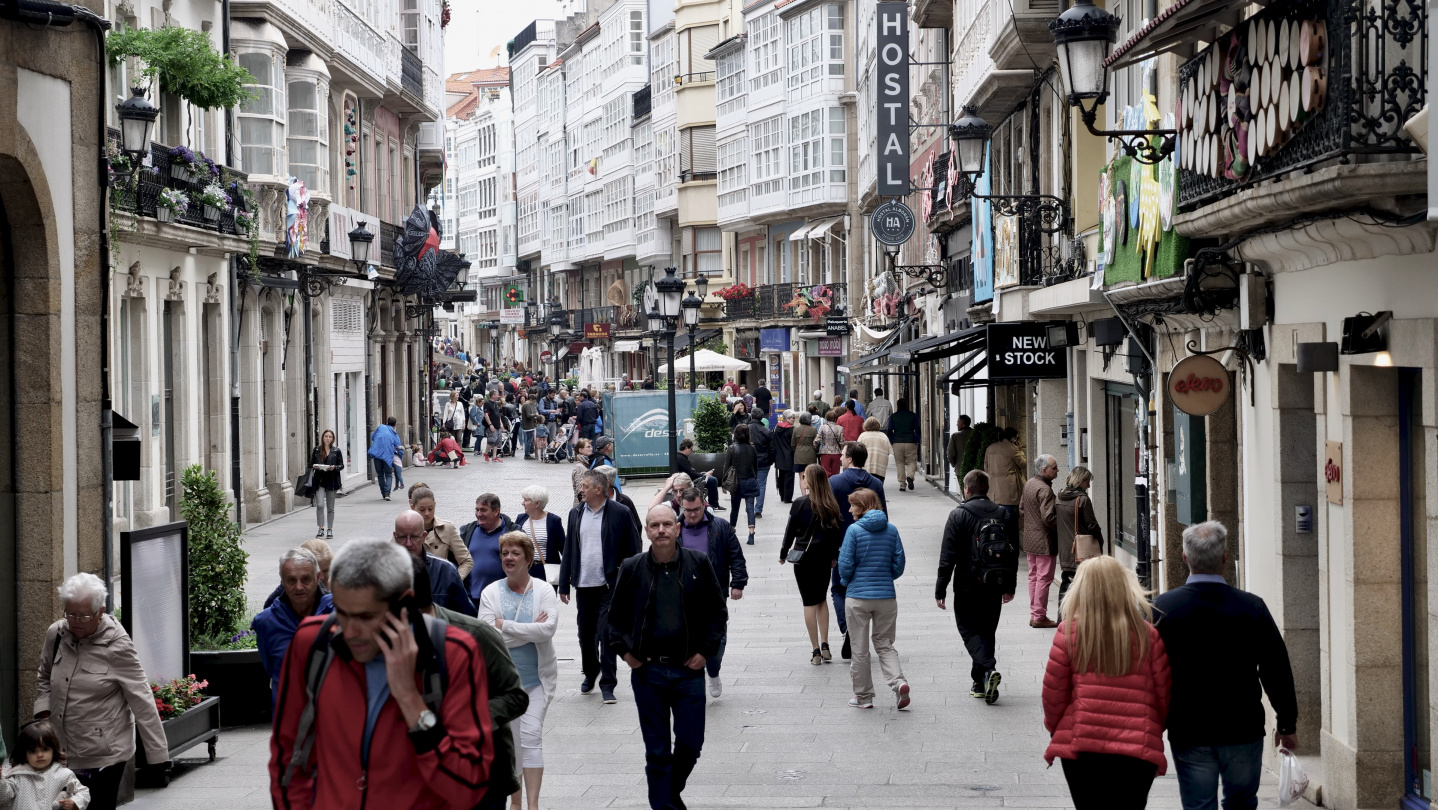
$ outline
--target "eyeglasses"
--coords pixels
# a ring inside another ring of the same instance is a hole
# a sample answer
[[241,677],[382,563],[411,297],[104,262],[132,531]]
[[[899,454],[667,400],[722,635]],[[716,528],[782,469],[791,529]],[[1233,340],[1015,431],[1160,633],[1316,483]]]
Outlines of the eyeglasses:
[[64,616],[68,621],[73,621],[83,623],[87,623],[93,619],[94,619],[97,614],[77,614],[66,612],[65,611]]

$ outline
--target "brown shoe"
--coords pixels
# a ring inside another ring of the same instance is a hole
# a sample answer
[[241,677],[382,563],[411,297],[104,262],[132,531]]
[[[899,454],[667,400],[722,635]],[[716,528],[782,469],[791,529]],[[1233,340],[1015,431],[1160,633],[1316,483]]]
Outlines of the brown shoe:
[[1057,627],[1057,623],[1046,617],[1038,621],[1030,620],[1030,625],[1032,628],[1043,629],[1049,629]]

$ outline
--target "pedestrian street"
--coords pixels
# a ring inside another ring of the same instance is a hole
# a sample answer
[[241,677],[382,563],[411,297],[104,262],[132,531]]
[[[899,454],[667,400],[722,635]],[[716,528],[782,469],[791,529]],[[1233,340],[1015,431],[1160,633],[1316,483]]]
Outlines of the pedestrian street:
[[[1045,765],[1040,686],[1053,630],[1030,629],[1024,595],[1005,607],[998,635],[998,666],[1003,675],[1000,700],[992,707],[969,696],[969,662],[949,612],[936,609],[933,589],[943,523],[956,502],[924,482],[913,492],[888,491],[889,512],[900,531],[907,554],[906,572],[897,582],[900,608],[896,643],[912,692],[912,706],[900,713],[881,681],[873,710],[853,709],[848,666],[837,654],[843,638],[831,627],[834,662],[813,667],[792,570],[777,559],[789,507],[780,503],[772,483],[756,546],[743,546],[751,579],[742,600],[729,603],[728,647],[723,662],[723,696],[710,700],[704,749],[684,795],[690,808],[899,808],[1072,807],[1061,769]],[[574,604],[562,606],[556,642],[560,670],[558,696],[549,709],[544,731],[545,769],[540,805],[547,810],[646,807],[643,745],[625,667],[621,665],[617,705],[601,705],[599,693],[580,695]],[[233,810],[268,807],[268,726],[227,729],[220,738],[216,763],[205,762],[197,748],[177,762],[170,788],[139,791],[133,807],[143,810],[176,810],[218,806]],[[521,489],[539,483],[551,491],[550,511],[565,516],[572,503],[569,467],[513,458],[497,465],[472,458],[462,470],[413,468],[404,471],[406,485],[424,481],[438,494],[437,515],[461,525],[472,519],[474,497],[487,490],[500,496],[505,514],[516,514]],[[314,535],[313,511],[304,508],[247,532],[252,608],[274,588],[279,555]],[[405,507],[399,489],[387,504],[373,485],[358,488],[339,500],[332,544],[337,550],[347,539],[389,537],[394,516]],[[1166,810],[1180,808],[1172,761],[1166,774],[1155,781],[1148,807]],[[631,480],[623,490],[643,509],[655,491],[656,480]],[[1275,808],[1275,777],[1266,774],[1259,807]]]

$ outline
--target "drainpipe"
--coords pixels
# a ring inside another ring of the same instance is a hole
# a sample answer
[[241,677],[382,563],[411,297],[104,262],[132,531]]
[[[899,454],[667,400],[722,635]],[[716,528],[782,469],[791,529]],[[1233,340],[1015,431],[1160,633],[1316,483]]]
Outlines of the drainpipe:
[[1145,590],[1152,591],[1150,506],[1148,488],[1150,477],[1150,448],[1148,444],[1149,418],[1151,398],[1152,379],[1157,370],[1157,365],[1147,343],[1113,302],[1110,291],[1105,291],[1103,295],[1110,308],[1122,323],[1131,340],[1139,346],[1149,364],[1150,371],[1149,375],[1135,374],[1134,380],[1141,397],[1140,409],[1136,420],[1139,448],[1135,485],[1136,525],[1136,574]]

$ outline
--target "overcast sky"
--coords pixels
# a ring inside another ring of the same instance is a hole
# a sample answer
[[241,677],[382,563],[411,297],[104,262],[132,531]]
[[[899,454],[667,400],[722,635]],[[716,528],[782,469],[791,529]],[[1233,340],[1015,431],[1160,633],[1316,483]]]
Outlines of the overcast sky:
[[[554,18],[559,16],[560,3],[555,0],[450,0],[452,8],[451,23],[445,30],[445,76],[466,70],[506,65],[505,44],[536,18]],[[491,57],[497,47],[499,53]]]

